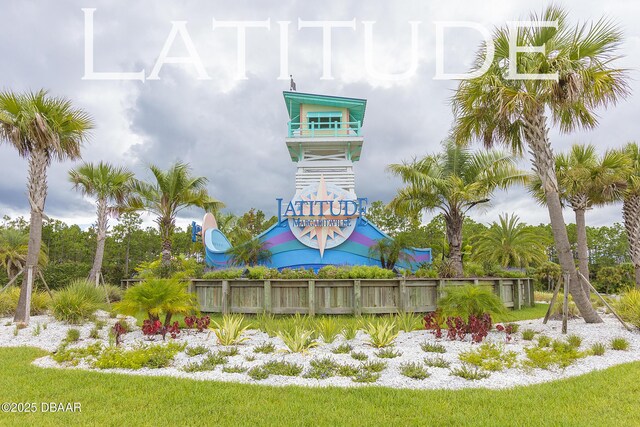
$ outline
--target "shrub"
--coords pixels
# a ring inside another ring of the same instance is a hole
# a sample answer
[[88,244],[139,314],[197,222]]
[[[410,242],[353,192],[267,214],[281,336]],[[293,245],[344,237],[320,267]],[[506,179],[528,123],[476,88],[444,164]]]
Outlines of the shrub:
[[346,364],[344,365],[339,365],[335,373],[339,376],[346,377],[350,377],[354,376],[358,373],[359,369],[358,367],[352,365]]
[[208,350],[205,346],[201,345],[197,345],[199,346],[187,347],[185,351],[185,352],[188,356],[192,357],[200,355],[205,354],[209,351]]
[[135,316],[141,312],[147,313],[149,321],[158,321],[161,315],[165,315],[164,325],[169,327],[173,314],[188,314],[196,309],[196,305],[195,296],[187,291],[187,284],[176,279],[147,279],[126,290],[121,301],[114,305],[115,309],[120,313]]
[[334,376],[339,368],[339,364],[332,359],[328,357],[327,358],[315,359],[310,362],[311,369],[304,374],[304,378],[325,379]]
[[341,331],[340,323],[336,319],[332,317],[323,317],[315,322],[315,330],[325,343],[333,343]]
[[63,340],[67,343],[77,342],[80,338],[80,331],[77,329],[72,328],[67,330],[66,338]]
[[74,324],[78,324],[92,317],[97,309],[105,308],[105,294],[102,289],[85,280],[77,280],[72,282],[65,288],[56,292],[52,301],[52,311],[55,318],[59,320]]
[[604,355],[606,351],[606,347],[604,344],[600,343],[595,343],[591,346],[590,350],[591,354],[595,356],[600,356]]
[[254,353],[258,353],[269,354],[274,352],[275,351],[275,347],[274,343],[266,342],[261,345],[255,347],[253,351]]
[[529,341],[533,340],[534,337],[536,332],[534,330],[530,329],[527,329],[522,332],[522,336],[523,340]]
[[242,277],[244,269],[236,268],[230,269],[224,269],[216,270],[209,272],[203,274],[203,279],[207,279],[212,280],[221,279],[225,280],[236,279]]
[[419,345],[424,352],[439,353],[445,353],[446,349],[443,345],[435,343],[430,343],[426,341]]
[[393,345],[394,342],[398,334],[395,321],[391,320],[387,318],[379,321],[368,322],[364,329],[369,335],[369,339],[368,343],[374,347],[381,348]]
[[565,342],[559,340],[555,340],[549,346],[543,347],[539,345],[524,349],[528,359],[523,362],[523,366],[527,368],[532,368],[549,369],[553,366],[557,366],[561,368],[566,368],[580,358],[585,357],[586,353],[579,352],[576,348]]
[[542,348],[550,346],[552,341],[550,337],[544,335],[540,335],[539,337],[538,335],[538,342],[537,346]]
[[227,356],[229,357],[236,356],[240,353],[239,352],[238,348],[234,346],[230,347],[229,347],[222,349],[220,349],[217,353],[223,356]]
[[256,381],[263,380],[269,377],[269,373],[262,367],[261,366],[258,366],[254,367],[248,371],[248,376]]
[[232,314],[230,315],[224,315],[221,323],[220,324],[214,321],[212,329],[217,338],[218,343],[225,346],[239,344],[249,339],[241,335],[248,329],[248,325],[243,327],[244,320],[244,316]]
[[428,358],[424,358],[424,362],[427,366],[441,368],[449,368],[451,363],[447,361],[443,358],[438,356],[439,357]]
[[351,354],[350,354],[352,358],[359,361],[363,361],[368,359],[368,357],[365,353],[359,352],[351,352]]
[[211,319],[207,316],[198,317],[194,315],[184,317],[185,325],[189,328],[193,329],[197,329],[198,332],[202,332],[209,327]]
[[91,356],[95,358],[102,352],[102,345],[99,341],[86,347],[68,348],[64,342],[59,349],[52,354],[52,359],[58,363],[68,363],[75,367],[79,363],[81,359]]
[[214,353],[210,353],[204,360],[199,363],[194,363],[186,365],[183,369],[186,372],[194,372],[209,371],[214,370],[216,366],[226,364],[228,359],[223,355],[218,352]]
[[383,371],[387,366],[386,362],[380,361],[367,361],[369,362],[364,362],[360,367],[360,369],[370,372],[375,373],[379,373]]
[[354,322],[350,322],[344,325],[342,332],[343,336],[346,340],[352,340],[356,338],[357,333],[358,329],[358,325]]
[[626,321],[632,324],[637,328],[640,328],[640,290],[634,289],[626,292],[615,305],[615,307],[620,316]]
[[251,362],[256,360],[256,357],[252,355],[246,355],[245,358],[246,361]]
[[430,375],[426,368],[417,363],[413,362],[405,363],[400,365],[400,373],[405,376],[412,379],[421,380],[429,377]]
[[377,381],[380,377],[379,373],[372,372],[360,369],[356,373],[356,374],[352,376],[352,381],[359,383],[372,383]]
[[399,312],[395,317],[396,324],[398,325],[399,330],[407,332],[418,330],[422,328],[422,319],[417,315],[413,313],[407,312]]
[[272,375],[293,376],[299,376],[303,369],[302,365],[284,361],[270,361],[262,365],[262,367],[267,373]]
[[[52,300],[48,293],[38,291],[34,291],[31,296],[30,315],[41,315],[46,313],[49,309]],[[17,298],[16,300],[16,307],[17,305]]]
[[298,353],[302,353],[307,352],[311,348],[316,347],[318,344],[316,340],[312,338],[313,333],[296,326],[293,331],[280,331],[278,335],[291,352]]
[[489,289],[480,286],[468,285],[462,286],[451,286],[446,288],[446,295],[438,300],[438,306],[446,316],[459,316],[467,319],[472,315],[480,318],[484,313],[497,314],[503,314],[506,310],[500,298]]
[[[171,325],[164,325],[158,320],[152,321],[146,318],[143,322],[142,331],[145,336],[150,336],[160,335],[164,341],[167,334],[169,334],[174,340],[180,333],[179,323],[176,321]],[[116,330],[117,325],[121,325],[125,322],[121,322],[115,323],[114,330],[115,334],[124,333]]]
[[242,373],[246,371],[247,371],[247,367],[245,367],[242,365],[233,365],[231,366],[223,366],[222,371],[222,372],[229,373]]
[[344,343],[337,347],[332,350],[332,353],[337,354],[346,354],[352,351],[353,347],[350,345],[346,343]]
[[566,337],[566,339],[568,344],[572,346],[572,347],[579,348],[582,343],[582,339],[579,335],[572,334]]
[[491,375],[488,373],[483,371],[476,367],[472,367],[463,364],[462,366],[455,368],[450,370],[450,375],[457,376],[463,378],[467,380],[479,380],[488,378]]
[[176,354],[184,349],[185,345],[173,342],[166,345],[158,345],[142,346],[129,350],[125,350],[120,347],[108,347],[97,357],[92,366],[99,369],[109,369],[120,368],[124,369],[159,368],[163,368],[169,366]]
[[106,291],[106,295],[108,296],[108,300],[112,303],[118,302],[122,299],[124,292],[119,286],[112,285],[107,283],[104,287]]
[[630,346],[629,341],[624,338],[620,337],[616,337],[611,340],[611,347],[613,350],[626,351],[628,350]]
[[500,371],[506,368],[510,368],[514,366],[516,361],[516,353],[512,351],[506,351],[494,344],[486,343],[475,349],[460,353],[459,358],[462,362],[473,365],[488,371]]
[[377,357],[382,358],[393,358],[401,356],[402,354],[401,352],[393,350],[392,348],[386,348],[379,350],[376,354]]

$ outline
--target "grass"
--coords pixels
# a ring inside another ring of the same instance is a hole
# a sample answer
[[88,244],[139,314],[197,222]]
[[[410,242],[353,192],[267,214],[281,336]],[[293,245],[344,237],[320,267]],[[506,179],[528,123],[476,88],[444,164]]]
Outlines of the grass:
[[[0,425],[74,426],[91,424],[98,425],[183,425],[186,420],[206,420],[207,424],[225,426],[291,424],[292,420],[301,425],[454,425],[458,426],[477,425],[554,425],[573,426],[596,425],[640,425],[640,412],[635,410],[640,397],[637,379],[640,375],[640,362],[627,364],[577,377],[550,383],[504,390],[467,389],[463,390],[399,390],[380,387],[367,387],[350,389],[258,386],[246,384],[198,381],[161,377],[142,377],[70,370],[42,369],[30,364],[34,358],[45,355],[44,351],[31,348],[0,348],[0,400],[19,402],[79,402],[82,406],[82,413],[9,413],[0,415]],[[163,406],[148,397],[150,389],[162,396]],[[248,396],[261,404],[246,404]],[[429,402],[428,418],[424,411],[425,402]]]

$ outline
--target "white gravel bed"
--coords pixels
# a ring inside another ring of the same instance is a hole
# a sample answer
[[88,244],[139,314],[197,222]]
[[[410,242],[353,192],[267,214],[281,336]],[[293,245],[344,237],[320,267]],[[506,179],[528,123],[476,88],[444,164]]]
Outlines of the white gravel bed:
[[[392,359],[381,359],[374,355],[378,351],[367,344],[367,335],[360,330],[355,340],[348,341],[354,350],[369,355],[369,361],[383,361],[387,363],[387,367],[375,383],[355,383],[348,377],[332,377],[322,380],[272,375],[265,380],[255,381],[245,373],[224,373],[219,365],[212,371],[188,373],[181,369],[187,364],[201,361],[205,355],[190,357],[183,352],[179,353],[169,368],[130,370],[123,369],[95,370],[102,372],[114,372],[135,375],[162,376],[280,386],[293,385],[315,387],[336,386],[340,387],[377,386],[414,389],[448,389],[479,388],[500,389],[545,382],[580,375],[624,363],[640,360],[640,331],[628,332],[612,315],[603,315],[604,324],[587,324],[581,319],[569,320],[568,332],[582,337],[581,350],[585,350],[598,341],[608,346],[604,356],[590,356],[580,359],[566,369],[554,369],[550,370],[513,368],[498,372],[491,372],[489,378],[473,381],[450,375],[449,368],[426,367],[431,376],[421,381],[405,377],[399,371],[400,365],[407,362],[422,363],[425,357],[441,357],[450,362],[452,367],[462,366],[458,358],[459,353],[479,346],[469,342],[453,341],[443,338],[437,341],[429,331],[423,330],[407,333],[401,332],[396,340],[394,349],[402,355]],[[304,354],[288,353],[285,344],[278,338],[269,338],[267,334],[256,330],[250,330],[244,335],[250,339],[237,346],[240,355],[229,357],[227,366],[242,365],[249,369],[271,360],[283,360],[303,365],[305,373],[309,368],[309,362],[315,358],[329,357],[341,364],[360,365],[348,354],[334,354],[330,351],[346,341],[340,335],[333,344],[322,344]],[[80,329],[81,339],[75,346],[87,346],[97,341],[88,337],[95,324],[89,323],[80,326],[64,324],[56,321],[50,316],[34,316],[26,329],[19,330],[16,336],[12,318],[0,318],[0,347],[32,346],[53,352],[65,337],[69,328]],[[560,321],[549,321],[547,325],[542,325],[542,319],[519,321],[520,329],[511,342],[505,344],[505,334],[492,330],[484,342],[500,343],[507,350],[516,351],[518,363],[525,359],[524,348],[535,344],[535,341],[524,341],[521,337],[521,332],[526,329],[532,329],[551,338],[562,338]],[[175,341],[186,342],[188,346],[202,345],[213,351],[225,348],[217,344],[213,334],[184,330]],[[35,365],[46,368],[93,369],[85,363],[70,368],[57,364],[49,355],[34,361]],[[150,342],[138,329],[123,336],[123,347],[131,347],[143,342]],[[615,351],[610,348],[610,340],[616,337],[622,337],[630,341],[629,351]],[[425,353],[419,345],[425,341],[442,344],[446,349],[446,353]],[[253,348],[266,342],[272,342],[276,347],[276,352],[271,354],[254,353]],[[99,316],[109,323],[100,333],[100,340],[106,345],[108,332],[115,319],[109,319],[105,312]],[[33,336],[38,324],[40,324],[40,335]],[[245,356],[255,357],[255,361],[246,361]],[[136,319],[128,318],[128,323],[134,324]]]

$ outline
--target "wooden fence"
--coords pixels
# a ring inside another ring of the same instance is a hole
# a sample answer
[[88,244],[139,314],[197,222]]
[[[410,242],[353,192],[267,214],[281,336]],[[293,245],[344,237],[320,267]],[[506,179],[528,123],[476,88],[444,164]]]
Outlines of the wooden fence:
[[[302,280],[290,279],[254,280],[244,279],[224,280],[192,279],[189,284],[190,290],[196,294],[202,312],[217,313],[237,313],[310,314],[375,314],[403,312],[427,312],[436,310],[438,297],[445,292],[447,287],[471,284],[487,287],[500,296],[506,307],[516,309],[534,305],[534,291],[532,279],[526,278],[412,279],[399,278],[395,279],[318,279]],[[123,285],[128,286],[137,279],[123,280]]]

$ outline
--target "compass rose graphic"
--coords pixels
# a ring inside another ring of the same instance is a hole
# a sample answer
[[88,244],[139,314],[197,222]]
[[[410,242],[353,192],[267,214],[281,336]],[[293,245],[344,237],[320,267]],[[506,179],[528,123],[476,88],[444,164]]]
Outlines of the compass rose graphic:
[[289,216],[289,225],[296,238],[305,245],[318,249],[322,258],[325,250],[339,245],[345,241],[354,230],[356,224],[357,212],[347,216],[347,203],[356,201],[355,195],[325,181],[322,175],[320,181],[316,184],[303,189],[291,202],[301,204],[301,216]]

